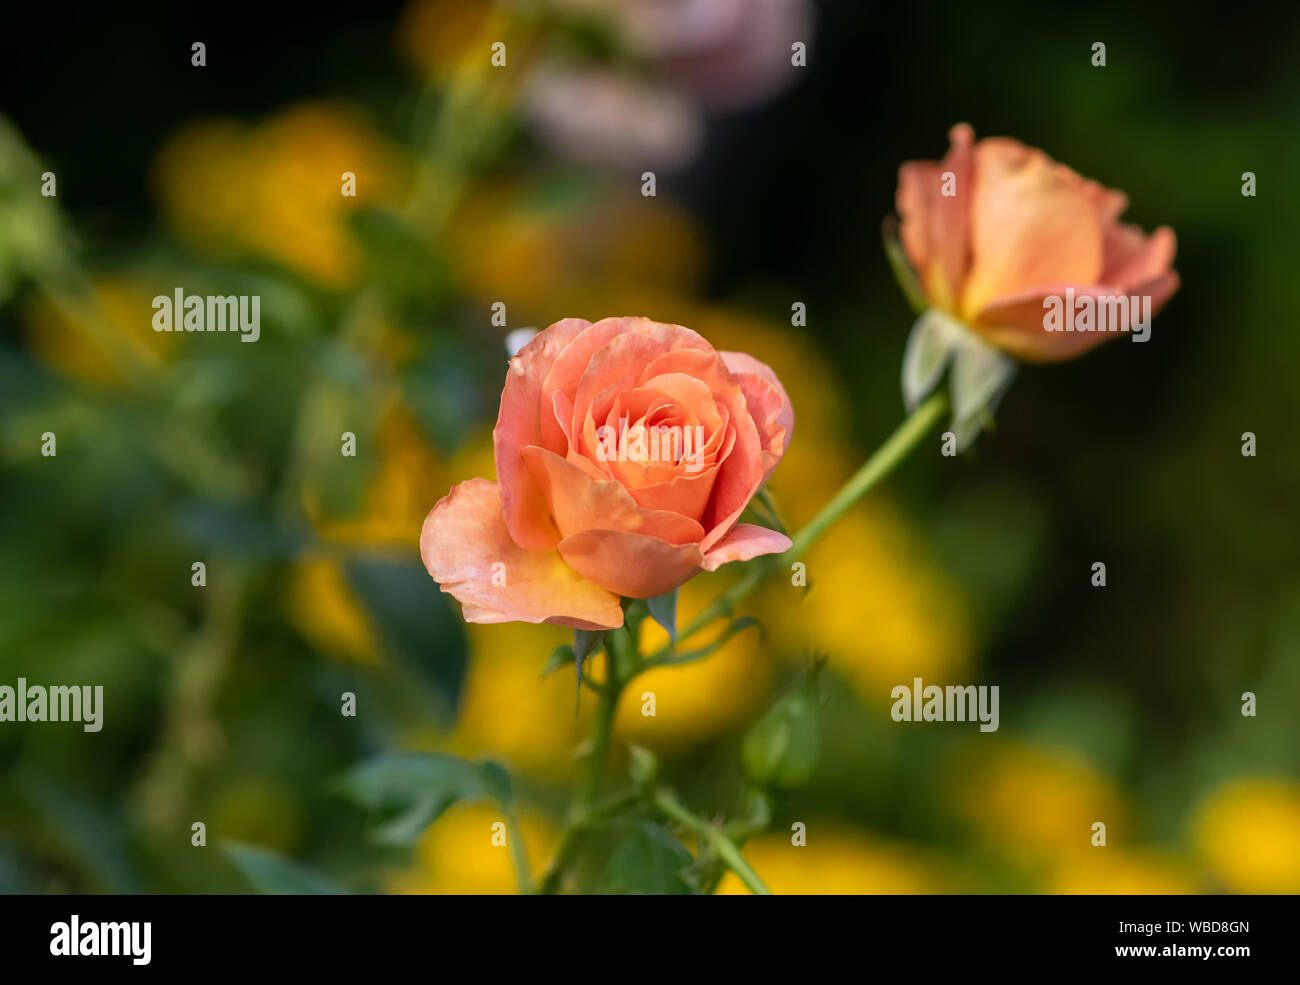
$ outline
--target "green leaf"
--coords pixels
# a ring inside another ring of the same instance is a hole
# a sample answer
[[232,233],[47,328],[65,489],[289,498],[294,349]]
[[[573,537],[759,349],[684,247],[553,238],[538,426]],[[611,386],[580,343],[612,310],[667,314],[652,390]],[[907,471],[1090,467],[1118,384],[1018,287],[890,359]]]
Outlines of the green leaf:
[[624,628],[635,638],[639,626],[650,615],[646,600],[633,598],[624,598],[621,603],[624,611]]
[[541,675],[543,679],[563,667],[575,662],[576,656],[573,646],[568,644],[561,644],[554,649],[548,658]]
[[512,804],[514,799],[513,782],[509,773],[502,765],[490,760],[485,760],[475,763],[484,793],[499,803],[503,808],[508,807]]
[[580,702],[584,660],[603,643],[606,631],[592,631],[576,629],[574,631],[575,677],[578,698]]
[[15,775],[16,785],[37,810],[40,828],[53,842],[65,844],[96,877],[100,887],[113,894],[142,892],[143,888],[131,859],[130,830],[126,819],[116,811],[102,808],[73,788],[64,786],[33,767],[21,767]]
[[499,765],[489,761],[470,761],[446,753],[387,753],[355,767],[332,783],[335,791],[366,810],[387,815],[387,820],[376,829],[375,839],[386,844],[410,844],[449,807],[460,801],[492,800],[505,807],[512,803],[513,793],[510,775]]
[[645,600],[652,618],[667,631],[671,642],[675,645],[677,637],[676,620],[676,613],[678,594],[678,589],[674,589],[662,595]]
[[431,793],[418,798],[410,808],[378,826],[372,831],[371,836],[376,843],[388,845],[409,845],[414,843],[429,825],[433,823],[454,801],[439,793]]
[[892,272],[910,307],[918,314],[924,312],[927,307],[924,291],[917,275],[906,255],[899,238],[899,224],[896,217],[888,216],[882,226],[882,236],[884,247]]
[[276,895],[341,895],[349,892],[318,871],[302,863],[259,847],[232,841],[222,843],[222,850],[249,882],[261,893]]
[[752,617],[746,616],[735,620],[711,643],[696,649],[679,653],[671,653],[659,660],[655,661],[655,665],[678,665],[688,663],[708,657],[718,650],[734,636],[741,631],[751,626],[760,626],[759,621]]
[[366,256],[369,280],[382,286],[397,297],[415,296],[429,298],[445,295],[449,281],[449,273],[445,265],[427,246],[424,240],[397,215],[379,208],[369,208],[358,211],[351,216],[350,225]]
[[688,873],[694,861],[688,850],[661,825],[648,820],[639,820],[629,835],[615,848],[609,859],[601,879],[601,890],[608,892],[647,894],[691,894],[697,891]]
[[576,662],[580,663],[589,655],[599,648],[604,639],[605,631],[592,631],[575,629],[573,648]]
[[264,560],[282,560],[299,556],[310,542],[308,531],[279,518],[270,511],[243,505],[231,505],[208,501],[195,500],[181,507],[177,518],[183,535],[205,549],[221,549],[238,556]]
[[468,650],[463,623],[445,594],[436,591],[421,563],[354,554],[344,565],[348,583],[373,619],[386,646],[386,655],[390,655],[426,688],[438,711],[450,719],[458,705],[468,666]]

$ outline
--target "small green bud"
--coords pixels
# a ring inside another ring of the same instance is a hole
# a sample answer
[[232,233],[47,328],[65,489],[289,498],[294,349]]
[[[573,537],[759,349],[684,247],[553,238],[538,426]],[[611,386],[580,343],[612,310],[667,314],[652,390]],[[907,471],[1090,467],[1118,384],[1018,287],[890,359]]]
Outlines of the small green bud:
[[776,701],[745,738],[742,747],[742,761],[749,776],[760,785],[784,788],[799,787],[810,779],[819,756],[818,693],[816,671],[806,675],[794,689]]
[[656,756],[649,750],[643,747],[635,745],[629,745],[629,774],[634,783],[638,786],[647,786],[652,785],[658,774],[659,764]]

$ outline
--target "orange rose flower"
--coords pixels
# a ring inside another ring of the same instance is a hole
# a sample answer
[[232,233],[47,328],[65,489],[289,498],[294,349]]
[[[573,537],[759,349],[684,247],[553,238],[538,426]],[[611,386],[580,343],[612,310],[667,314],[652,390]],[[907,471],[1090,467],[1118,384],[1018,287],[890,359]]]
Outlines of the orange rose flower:
[[421,536],[421,555],[432,578],[461,602],[467,622],[542,621],[589,630],[615,628],[624,621],[619,597],[650,598],[672,591],[699,571],[787,549],[791,541],[776,531],[737,521],[748,502],[782,458],[793,430],[793,410],[772,369],[743,353],[718,352],[700,335],[684,327],[632,317],[600,320],[563,319],[540,333],[510,360],[494,438],[498,483],[476,478],[459,484],[428,513]]
[[943,162],[909,162],[900,167],[897,200],[902,246],[917,275],[926,304],[953,317],[995,347],[1022,361],[1047,362],[1071,358],[1130,328],[1126,321],[1106,331],[1048,331],[1044,319],[1047,299],[1065,297],[1068,289],[1072,298],[1148,297],[1152,315],[1173,295],[1180,281],[1172,268],[1176,236],[1167,226],[1149,235],[1118,220],[1128,203],[1125,195],[1084,178],[1040,151],[1008,138],[987,138],[976,142],[971,126],[961,123],[950,130],[951,149]]

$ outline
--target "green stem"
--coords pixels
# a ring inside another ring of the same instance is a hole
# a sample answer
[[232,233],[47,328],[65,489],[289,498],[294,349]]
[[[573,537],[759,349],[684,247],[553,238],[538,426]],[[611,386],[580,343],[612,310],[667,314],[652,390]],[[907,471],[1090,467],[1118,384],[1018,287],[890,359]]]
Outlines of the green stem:
[[[940,390],[925,401],[904,421],[810,522],[794,535],[791,548],[781,554],[761,559],[750,566],[744,577],[707,607],[679,632],[678,643],[696,634],[718,618],[729,614],[738,603],[751,595],[769,575],[781,567],[787,569],[841,517],[899,465],[947,411],[948,403],[946,391]],[[654,662],[672,648],[666,646],[663,652],[652,655],[648,660]]]
[[526,846],[523,840],[517,817],[513,810],[507,810],[506,815],[510,854],[520,895],[531,893],[531,870],[528,859]]
[[614,630],[606,637],[607,663],[606,683],[598,690],[598,703],[592,727],[582,780],[554,856],[538,883],[538,894],[552,894],[558,892],[564,874],[575,860],[597,809],[596,799],[611,745],[613,725],[624,680],[620,678],[621,668],[625,665],[628,633],[624,630]]
[[617,710],[617,701],[622,688],[612,674],[599,694],[597,708],[591,736],[591,745],[586,761],[582,785],[579,790],[579,803],[585,811],[594,801],[598,791],[611,743],[614,718]]
[[754,895],[771,895],[771,891],[744,858],[737,846],[721,829],[696,816],[681,804],[670,790],[661,789],[656,791],[653,802],[656,808],[669,818],[684,826],[710,847],[713,851],[741,880]]

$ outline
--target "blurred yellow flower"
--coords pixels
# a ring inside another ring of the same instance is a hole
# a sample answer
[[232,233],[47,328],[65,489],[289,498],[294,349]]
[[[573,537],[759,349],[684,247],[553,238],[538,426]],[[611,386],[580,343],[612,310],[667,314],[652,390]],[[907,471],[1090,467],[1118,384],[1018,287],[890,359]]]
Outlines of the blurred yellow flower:
[[918,543],[884,500],[878,497],[859,505],[803,556],[808,589],[792,586],[792,574],[785,574],[765,587],[760,604],[764,613],[783,613],[783,617],[767,620],[782,653],[793,654],[811,650],[828,655],[830,665],[870,704],[887,705],[892,687],[919,677],[932,681],[956,681],[968,669],[970,648],[967,615],[960,593],[932,563]]
[[379,661],[377,634],[370,617],[349,586],[342,565],[334,558],[314,557],[297,561],[291,574],[288,592],[288,614],[293,624],[321,653],[346,662],[373,664]]
[[1195,893],[1195,885],[1174,861],[1148,851],[1136,851],[1110,846],[1080,850],[1071,858],[1061,863],[1049,880],[1047,891],[1054,894],[1079,895],[1177,895]]
[[[461,804],[452,807],[429,827],[418,842],[412,867],[391,880],[390,889],[396,894],[514,894],[518,889],[509,846],[501,840],[515,835],[507,829],[505,817],[498,809],[480,804]],[[556,841],[556,834],[552,826],[541,817],[525,813],[519,819],[519,832],[523,838],[530,866],[535,873],[544,864]]]
[[174,336],[152,330],[152,294],[134,283],[101,277],[92,283],[90,304],[68,299],[68,305],[79,309],[76,315],[41,296],[33,303],[27,315],[27,336],[31,350],[50,367],[67,376],[88,383],[116,386],[125,382],[118,366],[122,363],[142,369],[154,368],[167,358]]
[[584,695],[581,714],[575,714],[576,688],[572,666],[541,679],[546,660],[556,646],[572,641],[572,631],[560,627],[513,622],[493,625],[467,624],[466,629],[471,653],[468,671],[462,695],[460,716],[446,746],[463,756],[495,758],[522,772],[557,778],[571,774],[577,764],[573,753],[583,738],[592,705],[591,695]]
[[[697,285],[704,260],[700,236],[691,217],[665,200],[648,209],[639,196],[584,187],[577,203],[530,185],[502,185],[470,192],[453,219],[452,239],[459,244],[455,259],[466,287],[484,300],[504,300],[512,327],[527,326],[544,327],[563,316],[597,318],[609,313],[656,312],[655,299],[688,293]],[[665,320],[684,323],[671,309],[662,316]]]
[[1245,893],[1300,894],[1300,784],[1286,778],[1237,778],[1214,791],[1197,807],[1192,824],[1192,840],[1200,855],[1231,891]]
[[[772,665],[763,655],[758,630],[752,627],[739,632],[708,658],[682,665],[655,668],[635,678],[620,700],[614,727],[618,738],[657,749],[675,749],[714,738],[756,716],[771,691],[774,677]],[[680,587],[677,613],[679,626],[684,626],[726,587],[724,578],[697,578]],[[667,632],[649,618],[642,625],[642,654],[650,654],[669,642]],[[714,640],[728,623],[720,621],[682,646],[687,650],[705,645]],[[654,715],[645,714],[652,700]]]
[[[447,485],[445,466],[424,439],[417,422],[402,406],[393,403],[382,415],[376,433],[377,457],[373,475],[367,482],[358,514],[347,517],[327,517],[314,490],[308,489],[304,496],[306,509],[322,539],[341,546],[394,551],[407,556],[416,556],[421,525],[430,505]],[[380,648],[376,631],[364,607],[351,590],[340,558],[316,553],[298,560],[291,575],[287,598],[289,619],[308,640],[326,655],[346,661],[373,663],[379,660]]]
[[1004,854],[1026,865],[1042,865],[1073,859],[1077,853],[1111,851],[1092,847],[1093,823],[1105,823],[1110,845],[1124,834],[1127,820],[1119,789],[1075,753],[1009,742],[980,746],[980,754],[958,764],[956,771],[960,808],[983,839]]
[[426,441],[418,423],[406,409],[394,402],[382,415],[376,430],[377,455],[374,473],[366,483],[360,510],[354,517],[326,518],[309,493],[307,506],[322,537],[339,544],[395,547],[409,554],[417,551],[422,524],[431,505],[442,495],[447,485],[447,467]]
[[[741,850],[745,858],[774,894],[811,895],[894,894],[918,894],[944,891],[930,864],[911,848],[847,828],[813,822],[807,825],[806,846],[794,846],[791,834],[764,834],[746,843]],[[734,873],[728,873],[719,886],[718,894],[745,894],[749,891]]]
[[[229,119],[191,123],[172,136],[160,151],[154,167],[154,183],[164,213],[175,231],[195,248],[225,259],[252,253],[269,258],[326,287],[345,287],[354,283],[360,271],[361,252],[348,227],[348,214],[363,206],[399,206],[410,183],[410,165],[401,150],[372,129],[356,110],[326,102],[294,106],[254,127]],[[344,195],[344,172],[355,174],[355,195]]]
[[[416,0],[406,7],[399,19],[396,34],[397,44],[404,59],[416,70],[438,81],[445,81],[467,56],[480,57],[488,65],[491,55],[490,45],[494,40],[505,42],[509,14],[501,5],[485,0]],[[475,49],[481,42],[482,50]]]

